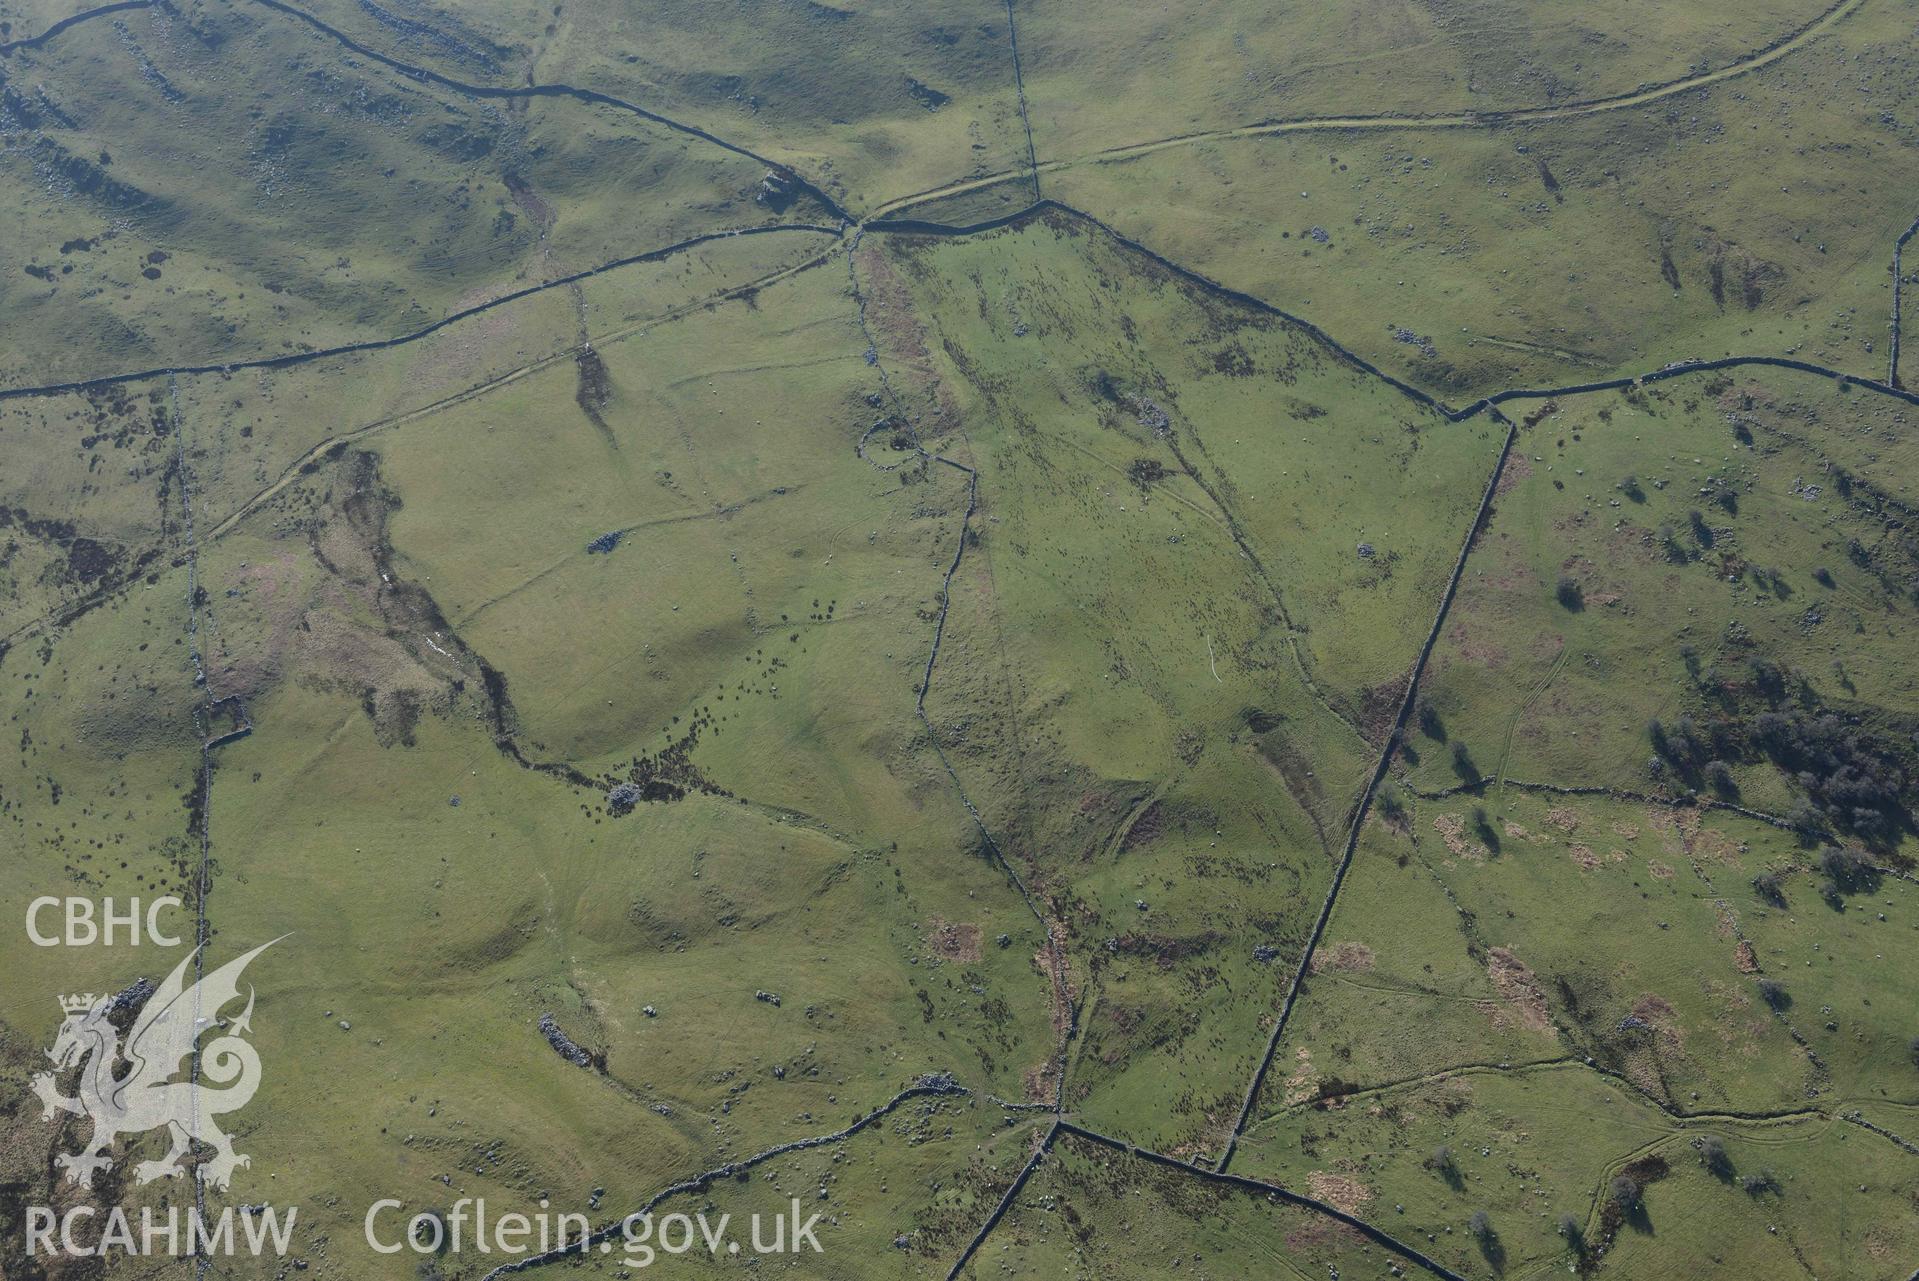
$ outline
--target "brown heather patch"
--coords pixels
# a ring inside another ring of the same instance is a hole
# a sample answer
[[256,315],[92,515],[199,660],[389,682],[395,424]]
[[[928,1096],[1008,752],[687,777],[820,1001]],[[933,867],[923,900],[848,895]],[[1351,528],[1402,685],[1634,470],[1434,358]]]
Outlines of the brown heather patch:
[[1452,855],[1482,863],[1489,855],[1489,851],[1481,844],[1465,837],[1465,820],[1456,814],[1440,814],[1433,819],[1433,826]]
[[1066,958],[1067,932],[1063,923],[1055,921],[1048,924],[1048,944],[1034,953],[1034,965],[1048,978],[1051,995],[1050,1022],[1056,1036],[1063,1036],[1071,1024],[1073,1000],[1076,994],[1073,987],[1069,964]]
[[1372,1189],[1354,1177],[1326,1171],[1311,1171],[1306,1178],[1311,1195],[1346,1213],[1356,1215],[1374,1196]]
[[1296,1051],[1296,1068],[1285,1080],[1282,1095],[1283,1102],[1288,1105],[1310,1101],[1317,1093],[1317,1075],[1313,1067],[1310,1051],[1304,1046]]
[[1631,1011],[1634,1016],[1662,1029],[1674,1019],[1675,1011],[1671,1003],[1661,996],[1649,993],[1643,996],[1636,1002]]
[[1507,651],[1495,642],[1478,639],[1462,619],[1454,622],[1448,630],[1447,638],[1456,656],[1467,662],[1490,669],[1496,669],[1503,665],[1507,658]]
[[1054,1058],[1050,1057],[1043,1062],[1030,1067],[1022,1073],[1022,1086],[1026,1102],[1045,1102],[1053,1099],[1053,1088],[1058,1065]]
[[1361,691],[1357,719],[1367,740],[1376,744],[1383,744],[1394,726],[1406,687],[1412,677],[1410,669],[1389,680]]
[[1164,806],[1156,799],[1140,811],[1123,836],[1121,843],[1121,851],[1129,851],[1146,845],[1163,835],[1168,825]]
[[881,357],[896,379],[904,379],[911,387],[913,396],[931,399],[935,409],[919,427],[921,439],[936,439],[956,428],[960,417],[956,400],[935,369],[927,346],[927,333],[916,311],[911,291],[891,257],[874,242],[868,241],[860,253],[858,267],[866,295],[868,323],[873,327]]
[[1322,945],[1315,950],[1309,968],[1311,973],[1317,974],[1331,972],[1360,972],[1372,970],[1375,964],[1374,950],[1365,944],[1354,941],[1344,941],[1338,943]]
[[1433,1082],[1421,1091],[1419,1097],[1439,1115],[1449,1117],[1457,1115],[1472,1105],[1474,1094],[1473,1082],[1468,1077],[1443,1077]]
[[1495,486],[1495,498],[1505,496],[1508,492],[1533,474],[1532,461],[1516,448],[1508,457]]
[[1509,948],[1495,947],[1490,950],[1487,963],[1488,977],[1494,989],[1507,1003],[1509,1013],[1517,1016],[1520,1025],[1535,1031],[1550,1032],[1552,1027],[1547,1000],[1543,988],[1532,971]]
[[1656,1098],[1663,1097],[1658,1061],[1648,1050],[1638,1049],[1628,1055],[1624,1075],[1635,1085],[1647,1094]]
[[1751,1060],[1761,1055],[1764,1041],[1775,1026],[1766,1012],[1757,1006],[1749,984],[1710,980],[1701,986],[1714,1011],[1712,1027],[1721,1042],[1744,1059]]
[[1717,408],[1729,412],[1748,412],[1755,409],[1770,409],[1773,405],[1772,392],[1763,383],[1748,379],[1737,381],[1729,380],[1722,391],[1716,397]]
[[1666,852],[1672,855],[1683,855],[1686,851],[1689,840],[1698,823],[1697,811],[1677,811],[1668,808],[1653,806],[1646,809],[1647,827],[1658,835]]
[[959,962],[978,962],[981,958],[981,926],[973,923],[949,923],[935,916],[929,923],[929,945],[934,953],[945,960]]
[[1695,855],[1724,864],[1735,864],[1743,850],[1741,845],[1716,829],[1700,827],[1692,836],[1691,850]]
[[[1537,636],[1530,645],[1530,651],[1538,661],[1547,662],[1557,658],[1564,649],[1566,644],[1565,637],[1557,633]],[[1553,705],[1563,711],[1563,707],[1558,702],[1557,695],[1552,695]]]

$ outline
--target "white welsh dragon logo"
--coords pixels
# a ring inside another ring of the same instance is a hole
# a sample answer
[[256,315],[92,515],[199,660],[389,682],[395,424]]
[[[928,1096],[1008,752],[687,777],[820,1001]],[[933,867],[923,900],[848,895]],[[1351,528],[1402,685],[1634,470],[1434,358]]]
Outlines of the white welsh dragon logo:
[[[73,1182],[90,1187],[95,1173],[112,1167],[106,1151],[119,1135],[135,1135],[163,1127],[170,1130],[171,1148],[162,1159],[139,1162],[134,1169],[139,1185],[163,1177],[179,1177],[192,1139],[210,1145],[215,1152],[197,1168],[203,1182],[224,1190],[236,1168],[250,1164],[212,1118],[244,1107],[260,1085],[260,1057],[242,1035],[249,1032],[255,994],[248,986],[244,1011],[229,1023],[218,1023],[220,1010],[240,997],[240,974],[271,942],[244,954],[188,987],[185,976],[196,958],[190,953],[143,1005],[122,1048],[118,1031],[108,1020],[115,998],[75,997],[60,1001],[67,1015],[48,1056],[62,1072],[83,1062],[76,1097],[61,1096],[52,1073],[38,1073],[31,1083],[44,1104],[43,1120],[64,1112],[92,1120],[92,1136],[78,1154],[58,1154],[55,1159]],[[201,1034],[216,1027],[223,1033],[206,1044],[200,1059],[199,1081],[179,1080]],[[114,1075],[120,1058],[130,1066],[124,1075]],[[207,1089],[206,1081],[227,1088]]]

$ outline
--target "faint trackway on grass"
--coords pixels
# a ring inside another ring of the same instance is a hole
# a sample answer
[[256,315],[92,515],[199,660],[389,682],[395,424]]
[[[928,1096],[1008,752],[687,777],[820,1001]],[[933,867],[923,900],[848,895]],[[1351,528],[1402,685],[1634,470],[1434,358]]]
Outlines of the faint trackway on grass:
[[[1329,981],[1335,984],[1377,994],[1416,998],[1423,1001],[1444,1002],[1479,1007],[1493,1007],[1502,1003],[1500,997],[1458,992],[1443,992],[1408,982],[1385,979],[1364,979],[1352,974],[1335,970],[1311,976],[1315,982]],[[1565,1061],[1564,1056],[1545,1061],[1552,1062]]]
[[[1169,149],[1213,142],[1262,138],[1294,132],[1480,128],[1555,121],[1638,107],[1702,88],[1769,66],[1817,38],[1860,7],[1866,0],[1840,0],[1805,25],[1719,69],[1603,97],[1560,105],[1434,114],[1393,114],[1302,117],[1172,136],[1151,141],[1119,145],[1078,156],[1035,163],[1031,172],[1036,193],[1040,174],[1060,172],[1083,165],[1127,160]],[[1020,180],[1026,175],[1016,169],[969,179],[887,201],[874,209],[869,218],[891,217],[914,207]]]
[[1566,667],[1572,648],[1563,644],[1543,679],[1530,691],[1508,721],[1493,775],[1496,785],[1505,781],[1511,758],[1514,740],[1524,719]]
[[[1224,496],[1186,456],[1179,443],[1177,431],[1167,430],[1165,442],[1181,468],[1219,512],[1228,536],[1251,565],[1254,575],[1270,597],[1284,631],[1287,646],[1299,676],[1312,698],[1330,715],[1344,726],[1362,746],[1370,744],[1363,730],[1334,701],[1315,679],[1306,651],[1300,640],[1303,631],[1294,620],[1282,591]],[[1307,810],[1307,816],[1321,832],[1321,840],[1324,845],[1324,830],[1318,815]],[[1205,444],[1192,432],[1203,453]]]
[[[627,535],[659,527],[712,520],[725,520],[754,505],[797,493],[805,488],[804,484],[794,484],[764,491],[721,506],[643,520],[607,532],[623,539]],[[532,573],[518,582],[472,607],[457,619],[449,620],[456,631],[462,631],[490,609],[511,599],[560,570],[595,552],[583,548],[576,548]]]

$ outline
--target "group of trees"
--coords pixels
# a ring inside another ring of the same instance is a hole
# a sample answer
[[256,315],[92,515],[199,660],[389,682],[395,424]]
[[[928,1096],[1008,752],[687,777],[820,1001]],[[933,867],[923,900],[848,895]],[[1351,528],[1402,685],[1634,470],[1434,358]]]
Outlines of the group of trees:
[[[1809,838],[1834,830],[1856,836],[1870,844],[1889,844],[1913,823],[1906,804],[1912,783],[1898,747],[1856,720],[1825,711],[1771,709],[1747,720],[1728,716],[1703,725],[1687,714],[1668,725],[1655,718],[1647,730],[1655,753],[1655,773],[1670,772],[1730,799],[1739,795],[1731,761],[1759,758],[1769,761],[1796,781],[1805,798],[1789,817],[1794,827]],[[1753,665],[1752,686],[1772,701],[1785,697],[1786,674],[1761,660]]]
[[1733,745],[1728,742],[1723,726],[1702,727],[1690,716],[1682,716],[1670,727],[1655,718],[1649,723],[1648,733],[1655,752],[1655,774],[1671,771],[1688,782],[1702,782],[1723,797],[1732,798],[1738,796],[1738,786],[1730,766],[1724,757]]
[[[1736,1169],[1723,1139],[1719,1135],[1708,1134],[1700,1137],[1694,1144],[1702,1163],[1712,1175],[1729,1183],[1734,1179]],[[1769,1168],[1762,1168],[1739,1177],[1738,1184],[1748,1195],[1757,1196],[1768,1191],[1779,1191],[1778,1180]]]
[[1855,848],[1829,847],[1820,854],[1817,866],[1822,875],[1821,895],[1829,901],[1838,902],[1848,893],[1873,893],[1878,887],[1883,873]]
[[1911,821],[1905,805],[1910,781],[1892,744],[1882,741],[1860,724],[1829,712],[1813,713],[1766,711],[1751,721],[1751,738],[1759,750],[1781,769],[1792,775],[1817,813],[1796,814],[1795,820],[1817,818],[1872,843],[1891,842]]

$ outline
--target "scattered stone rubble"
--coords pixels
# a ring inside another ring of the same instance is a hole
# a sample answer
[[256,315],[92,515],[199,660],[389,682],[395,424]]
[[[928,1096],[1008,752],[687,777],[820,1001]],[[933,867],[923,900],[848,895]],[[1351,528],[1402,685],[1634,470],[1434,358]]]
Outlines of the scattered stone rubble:
[[548,1042],[560,1056],[582,1068],[591,1068],[593,1060],[590,1053],[571,1039],[558,1025],[550,1013],[542,1013],[538,1026],[540,1031]]

